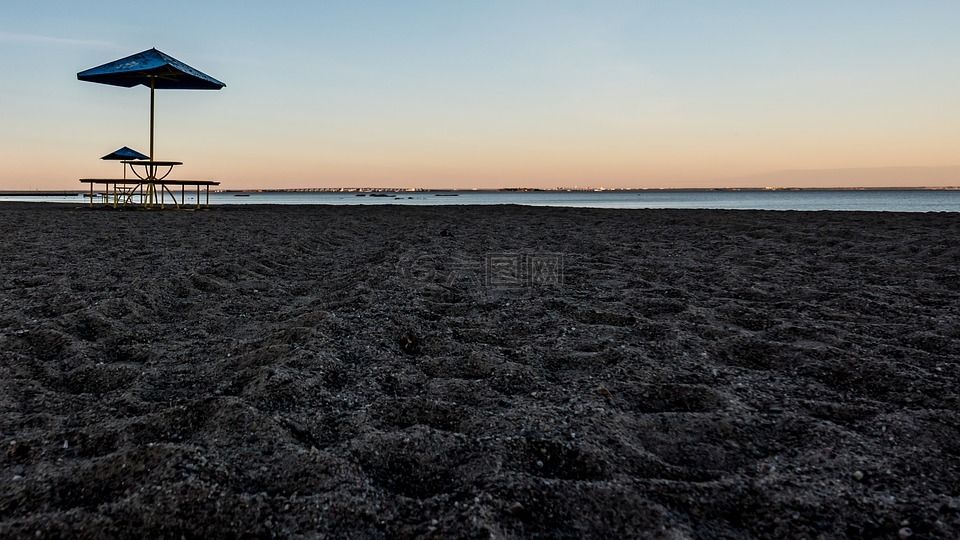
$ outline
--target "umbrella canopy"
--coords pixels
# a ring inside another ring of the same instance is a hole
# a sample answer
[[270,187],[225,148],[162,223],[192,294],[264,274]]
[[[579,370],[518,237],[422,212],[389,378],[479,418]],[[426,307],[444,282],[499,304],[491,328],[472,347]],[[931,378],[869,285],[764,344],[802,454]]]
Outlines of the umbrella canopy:
[[101,158],[103,160],[139,160],[148,159],[150,157],[125,146]]
[[155,102],[154,93],[155,89],[183,89],[218,90],[226,86],[225,84],[154,48],[105,64],[77,73],[78,80],[131,88],[142,84],[151,89],[150,113],[150,160],[154,160],[154,116]]
[[[146,160],[150,157],[125,146],[101,158],[103,160]],[[123,166],[123,176],[126,180],[126,165]]]
[[138,85],[159,89],[201,89],[218,90],[226,86],[225,84],[154,48],[77,73],[78,80],[131,88]]

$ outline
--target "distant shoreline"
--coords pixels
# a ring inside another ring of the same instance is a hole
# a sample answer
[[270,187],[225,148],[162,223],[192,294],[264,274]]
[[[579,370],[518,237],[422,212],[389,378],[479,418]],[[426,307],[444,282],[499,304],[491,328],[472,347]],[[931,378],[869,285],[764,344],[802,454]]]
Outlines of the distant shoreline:
[[[616,192],[630,193],[655,192],[756,192],[779,191],[959,191],[960,186],[933,186],[905,187],[789,187],[779,188],[735,187],[713,188],[557,188],[550,189],[534,188],[463,189],[457,188],[435,189],[413,188],[381,188],[377,187],[347,188],[320,187],[308,188],[221,189],[217,193],[354,193],[358,194],[377,193],[447,193],[451,192],[478,193],[558,192],[581,192],[585,193]],[[23,196],[82,196],[87,192],[80,190],[0,190],[0,196],[10,197]]]
[[453,192],[460,193],[508,193],[531,192],[580,192],[584,193],[601,192],[635,193],[648,192],[735,192],[742,191],[753,192],[776,191],[953,191],[960,190],[960,186],[923,186],[919,187],[802,187],[768,188],[744,187],[704,188],[492,188],[488,189],[458,188],[439,188],[435,189],[413,188],[326,188],[322,187],[314,188],[247,189],[228,189],[218,190],[222,193],[302,193],[306,192],[353,193],[445,193]]

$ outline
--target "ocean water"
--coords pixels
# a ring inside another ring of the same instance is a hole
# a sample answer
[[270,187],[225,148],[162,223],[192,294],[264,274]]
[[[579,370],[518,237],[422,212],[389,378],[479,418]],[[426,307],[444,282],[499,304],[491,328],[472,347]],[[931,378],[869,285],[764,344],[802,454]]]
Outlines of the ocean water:
[[[509,204],[541,206],[637,209],[676,208],[699,209],[751,209],[764,210],[930,212],[960,212],[960,190],[851,190],[675,191],[642,190],[636,191],[575,192],[555,191],[509,192],[470,191],[448,192],[399,192],[375,196],[371,194],[304,192],[210,193],[210,205],[262,204],[407,205],[492,205]],[[88,200],[83,194],[72,196],[0,196],[0,201],[19,201],[86,204]],[[196,197],[188,194],[186,204],[196,204]]]

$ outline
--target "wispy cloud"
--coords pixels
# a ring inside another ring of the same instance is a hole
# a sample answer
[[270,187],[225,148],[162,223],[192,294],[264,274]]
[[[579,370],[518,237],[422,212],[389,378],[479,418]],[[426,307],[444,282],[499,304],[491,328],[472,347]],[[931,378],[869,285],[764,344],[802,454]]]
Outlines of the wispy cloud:
[[41,45],[73,47],[83,47],[103,49],[114,49],[119,48],[117,44],[111,42],[96,40],[75,39],[33,34],[12,33],[8,32],[0,31],[0,43],[29,43]]

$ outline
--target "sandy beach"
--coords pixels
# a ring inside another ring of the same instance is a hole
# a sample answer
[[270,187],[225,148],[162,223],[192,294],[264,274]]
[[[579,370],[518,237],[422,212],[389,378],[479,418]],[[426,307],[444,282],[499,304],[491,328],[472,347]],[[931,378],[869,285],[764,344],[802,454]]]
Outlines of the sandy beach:
[[0,211],[0,538],[202,537],[737,538],[817,537],[956,538],[960,533],[960,220],[956,214],[571,209],[526,207],[238,206],[199,211],[110,211],[71,205],[9,203]]

